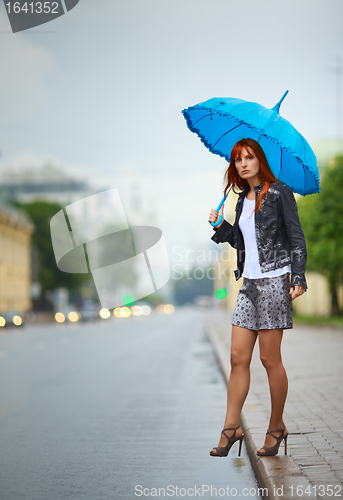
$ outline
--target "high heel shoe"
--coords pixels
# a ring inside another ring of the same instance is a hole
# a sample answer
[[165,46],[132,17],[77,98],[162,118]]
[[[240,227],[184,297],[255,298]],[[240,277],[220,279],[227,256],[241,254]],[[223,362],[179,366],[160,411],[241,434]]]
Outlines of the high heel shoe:
[[[279,448],[280,445],[283,439],[285,440],[285,455],[287,455],[287,443],[288,431],[285,435],[285,427],[284,427],[273,430],[266,431],[266,435],[269,434],[278,441],[277,442],[274,446],[269,447],[263,446],[264,452],[257,451],[257,455],[262,456],[272,456],[277,455]],[[275,432],[279,432],[277,431],[282,431],[282,435],[278,436],[276,436],[271,433]]]
[[[229,451],[234,443],[238,440],[240,440],[240,442],[238,456],[240,456],[241,452],[242,442],[243,444],[244,432],[241,437],[236,438],[236,430],[241,426],[239,425],[235,428],[227,428],[223,429],[221,433],[226,437],[228,441],[225,447],[219,447],[213,448],[217,451],[214,454],[211,449],[210,454],[212,456],[226,457],[228,455]],[[227,430],[234,430],[234,431],[233,435],[229,437],[225,432],[225,431],[229,431]]]

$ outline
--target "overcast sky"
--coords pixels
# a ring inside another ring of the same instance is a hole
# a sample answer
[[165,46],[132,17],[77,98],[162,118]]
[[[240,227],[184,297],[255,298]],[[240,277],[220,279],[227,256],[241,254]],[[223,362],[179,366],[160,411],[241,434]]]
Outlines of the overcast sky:
[[171,255],[173,247],[207,249],[212,230],[207,222],[209,209],[220,202],[225,161],[207,151],[196,136],[188,131],[180,110],[213,97],[235,97],[260,103],[268,107],[274,106],[286,89],[290,91],[281,108],[281,113],[311,142],[336,135],[336,82],[334,70],[337,56],[343,58],[343,2],[339,0],[236,0],[120,0],[80,0],[79,4],[67,14],[49,23],[21,33],[12,34],[3,3],[0,7],[0,95],[1,151],[0,170],[50,161],[99,188],[118,188],[124,200],[128,199],[133,179],[139,180],[145,203],[153,201],[158,215],[158,224],[164,232]]

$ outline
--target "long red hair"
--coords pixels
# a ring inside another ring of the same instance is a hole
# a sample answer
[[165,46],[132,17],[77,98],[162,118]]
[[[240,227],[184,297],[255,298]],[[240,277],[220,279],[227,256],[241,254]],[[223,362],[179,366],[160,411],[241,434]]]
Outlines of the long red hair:
[[272,172],[264,152],[262,148],[258,142],[250,138],[244,138],[237,142],[232,149],[231,153],[229,166],[224,175],[224,180],[225,184],[224,194],[226,194],[231,185],[235,193],[238,194],[235,188],[239,188],[242,192],[248,183],[247,180],[241,178],[238,173],[235,164],[235,159],[240,156],[241,152],[244,147],[251,153],[253,151],[259,161],[261,180],[263,184],[261,191],[256,201],[255,210],[260,211],[263,197],[268,190],[272,182],[279,182]]

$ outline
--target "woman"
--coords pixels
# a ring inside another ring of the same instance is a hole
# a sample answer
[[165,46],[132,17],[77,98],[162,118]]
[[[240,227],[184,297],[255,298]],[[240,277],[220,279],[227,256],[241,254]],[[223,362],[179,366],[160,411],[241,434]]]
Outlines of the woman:
[[[243,285],[239,291],[232,321],[231,350],[231,371],[228,384],[227,408],[224,426],[218,446],[210,451],[210,456],[226,456],[235,441],[240,440],[239,456],[244,434],[239,424],[241,410],[249,390],[250,380],[250,363],[255,343],[258,336],[261,361],[267,372],[271,397],[271,414],[264,444],[257,454],[263,456],[276,455],[283,438],[285,442],[285,455],[287,451],[287,429],[283,421],[283,413],[288,387],[288,382],[281,356],[281,343],[284,329],[292,328],[292,300],[304,293],[307,288],[305,277],[306,253],[306,243],[299,219],[296,204],[292,190],[284,183],[277,180],[269,166],[265,155],[260,145],[252,139],[241,139],[232,149],[230,163],[225,175],[226,185],[225,192],[232,186],[241,190],[237,201],[235,222],[233,226],[224,220],[215,229],[216,233],[212,238],[216,243],[229,242],[237,251],[237,269],[235,273],[236,280],[243,276]],[[223,215],[223,206],[219,213],[212,209],[209,218],[209,222],[217,222],[219,215]]]

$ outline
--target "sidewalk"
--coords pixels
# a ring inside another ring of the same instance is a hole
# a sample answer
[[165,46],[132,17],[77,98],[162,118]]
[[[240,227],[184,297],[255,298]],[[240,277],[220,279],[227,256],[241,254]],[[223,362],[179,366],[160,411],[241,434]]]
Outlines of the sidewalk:
[[[312,497],[322,499],[343,498],[343,331],[332,327],[328,328],[311,326],[295,325],[293,329],[284,331],[282,346],[283,361],[288,377],[289,385],[284,414],[284,420],[289,432],[287,443],[287,456],[284,455],[284,442],[280,445],[279,454],[274,457],[258,457],[256,451],[263,445],[270,414],[270,398],[268,382],[265,370],[259,359],[258,340],[255,346],[251,367],[251,384],[249,393],[243,408],[241,421],[245,434],[245,443],[260,487],[268,488],[269,498],[288,499]],[[209,313],[206,327],[225,378],[228,379],[230,371],[230,350],[231,316],[218,308]]]

